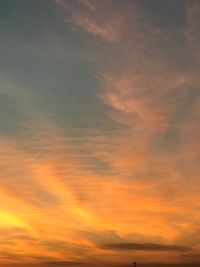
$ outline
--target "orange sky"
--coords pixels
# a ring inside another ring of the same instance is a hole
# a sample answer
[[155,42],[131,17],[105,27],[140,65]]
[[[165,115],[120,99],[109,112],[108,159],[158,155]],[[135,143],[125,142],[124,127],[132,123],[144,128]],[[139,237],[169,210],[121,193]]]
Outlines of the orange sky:
[[193,0],[177,0],[162,4],[155,0],[145,1],[115,0],[71,0],[30,1],[30,7],[24,0],[12,1],[0,1],[3,41],[0,46],[3,56],[0,71],[0,205],[0,266],[17,264],[29,266],[36,265],[101,266],[111,266],[116,263],[125,266],[135,260],[148,267],[153,263],[164,263],[173,266],[184,263],[192,266],[200,261],[200,198],[199,161],[200,151],[199,140],[200,126],[199,122],[200,108],[199,86],[200,2]]

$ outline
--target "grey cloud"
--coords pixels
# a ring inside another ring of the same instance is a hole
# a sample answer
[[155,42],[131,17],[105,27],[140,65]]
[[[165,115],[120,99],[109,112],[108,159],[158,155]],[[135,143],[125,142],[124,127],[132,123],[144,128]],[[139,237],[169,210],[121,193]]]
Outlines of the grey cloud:
[[200,259],[200,253],[186,253],[188,254],[183,254],[182,256],[183,258],[194,259]]
[[48,262],[42,263],[48,266],[75,266],[84,265],[88,265],[88,264],[84,262],[68,261],[50,261]]
[[[198,262],[191,262],[193,263],[189,262],[188,263],[186,262],[183,262],[179,263],[139,263],[139,265],[137,266],[144,267],[199,267],[200,265],[200,263]],[[127,267],[131,266],[130,263],[121,263],[116,265],[116,264],[110,265],[108,266],[119,267]]]
[[7,244],[5,245],[16,243],[14,242],[21,240],[19,241],[28,242],[37,241],[37,239],[36,239],[29,234],[25,229],[19,228],[10,228],[12,227],[8,228],[0,229],[0,242],[3,244]]
[[40,244],[50,250],[53,250],[57,251],[69,249],[69,244],[66,242],[64,242],[56,240],[49,240],[47,241],[41,241]]
[[150,243],[142,243],[144,244],[136,243],[114,243],[112,244],[105,244],[102,246],[100,246],[104,249],[113,250],[131,250],[150,251],[173,251],[178,252],[189,251],[192,249],[184,246],[174,245],[166,245]]
[[79,231],[79,234],[83,237],[90,241],[95,242],[99,244],[99,243],[116,242],[114,243],[121,242],[119,243],[126,241],[118,235],[115,231],[105,231],[101,232],[95,231],[97,232],[87,231]]

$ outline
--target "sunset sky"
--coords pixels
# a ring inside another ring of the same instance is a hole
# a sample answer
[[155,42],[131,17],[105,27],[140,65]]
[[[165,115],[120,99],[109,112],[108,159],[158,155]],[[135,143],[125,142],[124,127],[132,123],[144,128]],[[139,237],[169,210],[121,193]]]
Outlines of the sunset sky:
[[0,0],[0,205],[0,267],[9,266],[44,266],[49,267],[70,266],[133,266],[133,261],[139,262],[138,266],[156,267],[165,266],[200,266],[200,45],[200,0]]

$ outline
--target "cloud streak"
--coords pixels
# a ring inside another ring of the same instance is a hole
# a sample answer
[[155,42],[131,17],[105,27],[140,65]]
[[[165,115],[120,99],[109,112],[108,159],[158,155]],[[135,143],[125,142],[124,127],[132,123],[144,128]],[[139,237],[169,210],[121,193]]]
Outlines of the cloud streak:
[[180,252],[189,251],[192,249],[183,246],[173,245],[152,244],[150,243],[143,244],[133,243],[117,243],[115,244],[105,244],[102,246],[104,249],[117,250],[133,250],[139,251],[137,250],[146,251],[169,251]]

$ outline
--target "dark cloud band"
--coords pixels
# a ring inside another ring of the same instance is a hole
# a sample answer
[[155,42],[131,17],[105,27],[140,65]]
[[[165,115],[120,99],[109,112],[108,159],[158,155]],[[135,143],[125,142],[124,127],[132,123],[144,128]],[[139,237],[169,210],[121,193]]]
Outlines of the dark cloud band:
[[175,245],[166,245],[150,243],[142,243],[144,244],[136,243],[117,243],[113,244],[105,244],[100,248],[111,250],[132,250],[151,251],[178,251],[182,252],[185,251],[189,251],[192,249],[187,247]]

